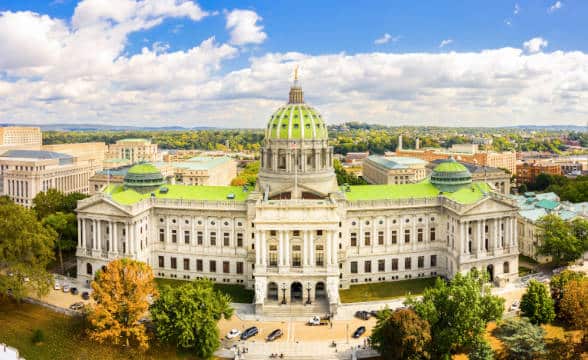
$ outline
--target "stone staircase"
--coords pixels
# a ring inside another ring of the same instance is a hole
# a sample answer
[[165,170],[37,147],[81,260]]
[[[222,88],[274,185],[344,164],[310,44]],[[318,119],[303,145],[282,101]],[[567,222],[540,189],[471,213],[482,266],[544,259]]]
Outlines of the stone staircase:
[[305,320],[315,315],[320,316],[326,315],[329,311],[329,305],[325,302],[316,302],[310,305],[296,304],[288,304],[284,305],[274,304],[264,304],[264,316],[287,318],[301,318]]

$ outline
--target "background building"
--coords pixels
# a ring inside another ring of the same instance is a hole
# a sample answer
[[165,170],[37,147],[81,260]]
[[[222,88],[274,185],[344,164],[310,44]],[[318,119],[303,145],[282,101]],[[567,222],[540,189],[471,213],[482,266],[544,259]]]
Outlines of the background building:
[[517,183],[520,184],[526,183],[524,184],[534,183],[538,175],[543,173],[553,175],[562,175],[561,167],[559,164],[555,164],[551,162],[548,162],[533,160],[530,161],[525,161],[517,163]]
[[42,143],[42,136],[40,128],[36,127],[26,127],[9,126],[5,127],[0,127],[0,154],[4,151],[12,149],[31,150],[40,150]]
[[421,181],[426,178],[427,174],[426,166],[427,162],[419,159],[406,157],[388,157],[372,155],[363,160],[362,172],[362,176],[368,183],[375,184],[399,184],[416,183]]
[[128,139],[124,139],[118,140],[115,144],[111,144],[108,146],[107,159],[124,159],[133,164],[141,162],[152,162],[160,160],[158,150],[158,145],[151,143],[151,139],[136,139],[130,138]]

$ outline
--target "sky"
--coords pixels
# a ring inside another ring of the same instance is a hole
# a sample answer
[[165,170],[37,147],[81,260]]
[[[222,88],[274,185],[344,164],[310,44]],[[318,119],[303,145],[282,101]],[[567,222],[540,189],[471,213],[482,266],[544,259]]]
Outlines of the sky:
[[200,126],[258,128],[265,126],[273,111],[286,102],[294,68],[298,66],[306,102],[318,109],[329,124],[357,121],[395,126],[405,125],[467,126],[476,127],[520,125],[588,125],[588,0],[474,1],[320,1],[126,0],[0,0],[0,123],[50,124],[54,123],[153,126]]

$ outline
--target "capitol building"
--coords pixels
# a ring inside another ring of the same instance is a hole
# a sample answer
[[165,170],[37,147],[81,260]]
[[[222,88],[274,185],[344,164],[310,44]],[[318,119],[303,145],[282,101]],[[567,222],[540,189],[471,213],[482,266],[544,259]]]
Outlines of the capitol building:
[[160,170],[148,163],[138,164],[129,169],[122,184],[110,184],[94,195],[78,202],[78,237],[77,258],[78,278],[91,280],[96,271],[113,259],[127,257],[146,262],[152,267],[156,277],[185,280],[208,278],[218,283],[239,284],[255,291],[255,308],[257,313],[268,313],[280,304],[322,304],[332,312],[336,312],[339,302],[339,291],[354,285],[441,276],[451,278],[457,273],[476,268],[486,271],[494,284],[502,285],[516,279],[518,271],[517,205],[483,181],[472,181],[472,176],[466,167],[451,159],[442,162],[435,166],[430,176],[418,183],[350,186],[337,184],[333,166],[333,149],[329,146],[326,122],[317,110],[305,103],[301,86],[296,79],[290,90],[289,100],[269,117],[261,152],[261,165],[256,188],[245,187],[166,184]]

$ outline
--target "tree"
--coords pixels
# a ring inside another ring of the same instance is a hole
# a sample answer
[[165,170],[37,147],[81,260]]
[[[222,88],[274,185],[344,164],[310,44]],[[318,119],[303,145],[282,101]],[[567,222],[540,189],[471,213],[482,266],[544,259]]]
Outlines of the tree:
[[33,199],[33,208],[36,212],[39,219],[42,219],[49,215],[57,212],[63,210],[64,195],[56,189],[49,189],[45,192],[39,192]]
[[57,233],[57,239],[55,242],[55,246],[58,253],[62,275],[65,271],[63,261],[63,251],[75,249],[77,243],[75,239],[77,231],[77,226],[76,215],[72,213],[57,212],[57,213],[49,215],[43,219],[43,224],[52,229]]
[[213,283],[208,280],[196,280],[177,287],[164,286],[161,291],[161,296],[151,305],[151,315],[155,325],[158,338],[163,341],[175,344],[179,348],[193,351],[198,357],[209,358],[220,344],[217,323],[222,317],[227,318],[232,316],[233,310],[230,306],[231,298],[227,295],[214,290]]
[[97,304],[90,310],[88,318],[91,325],[89,332],[90,339],[103,343],[107,341],[116,344],[124,343],[128,346],[131,342],[139,346],[140,350],[146,350],[148,346],[148,339],[145,327],[139,320],[146,315],[149,307],[149,298],[157,297],[158,293],[153,280],[153,274],[151,268],[146,263],[124,258],[110,262],[105,269],[98,271],[92,285],[94,291],[92,295]]
[[550,282],[550,286],[551,296],[554,302],[554,306],[557,317],[563,321],[567,321],[561,318],[560,303],[563,297],[564,293],[564,289],[568,282],[575,280],[581,280],[585,278],[585,274],[581,272],[576,272],[568,270],[565,270],[560,273],[553,276]]
[[578,342],[574,341],[572,334],[566,334],[563,339],[556,337],[550,339],[547,344],[548,352],[546,358],[552,360],[573,360],[582,359],[582,344]]
[[504,309],[504,299],[496,296],[491,295],[489,287],[485,285],[486,276],[474,268],[467,275],[457,274],[449,284],[439,278],[434,287],[426,289],[421,300],[410,298],[406,301],[421,318],[428,321],[431,327],[433,358],[439,358],[447,356],[456,351],[465,347],[471,347],[476,344],[484,333],[488,322],[500,319]]
[[584,245],[581,240],[577,239],[572,231],[571,225],[560,218],[560,217],[554,214],[550,214],[543,217],[538,221],[537,225],[540,231],[541,244],[539,248],[539,253],[552,256],[555,263],[559,264],[571,262],[577,260],[583,255],[584,249]]
[[572,228],[572,231],[574,235],[583,245],[584,250],[588,252],[588,221],[584,219],[580,218],[576,218],[578,219],[573,220],[571,224]]
[[530,280],[526,293],[522,296],[521,303],[521,311],[524,316],[528,317],[532,324],[543,324],[551,322],[555,317],[553,301],[545,284],[539,282],[535,280]]
[[544,340],[545,332],[540,326],[534,325],[526,318],[515,318],[507,320],[496,329],[495,334],[503,343],[505,347],[505,358],[515,360],[531,360],[540,358],[545,352],[545,344]]
[[[33,211],[15,204],[9,199],[5,197],[0,197],[0,293],[7,294],[9,289],[14,297],[19,301],[28,294],[28,288],[34,289],[38,296],[46,295],[51,288],[53,280],[51,275],[46,270],[46,266],[54,258],[53,249],[56,235],[53,230],[45,228],[37,219]],[[29,286],[24,286],[27,281]]]
[[428,349],[431,339],[430,326],[428,322],[422,319],[411,309],[401,309],[394,311],[385,308],[378,316],[377,324],[373,330],[370,340],[375,349],[379,351],[383,358],[394,360],[395,359],[401,360],[405,359],[410,360],[429,359]]
[[571,280],[564,286],[563,293],[560,304],[560,310],[559,317],[563,320],[571,327],[582,330],[586,332],[588,331],[588,278],[585,277],[580,280]]
[[363,185],[367,184],[367,182],[353,173],[348,172],[341,164],[339,160],[334,159],[333,163],[334,169],[336,176],[338,185],[348,184],[351,185]]
[[472,349],[468,355],[469,360],[494,360],[494,352],[492,348],[488,342],[481,339],[475,343]]

